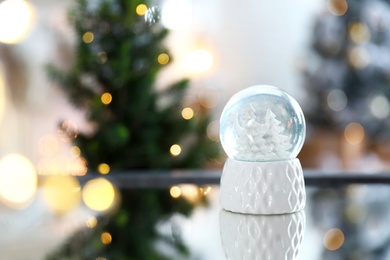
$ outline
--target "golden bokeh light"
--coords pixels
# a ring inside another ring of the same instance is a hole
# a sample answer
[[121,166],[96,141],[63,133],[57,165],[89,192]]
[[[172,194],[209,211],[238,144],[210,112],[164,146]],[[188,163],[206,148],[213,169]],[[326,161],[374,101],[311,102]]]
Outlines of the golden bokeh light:
[[86,225],[87,227],[92,229],[93,228],[97,226],[98,222],[97,218],[94,216],[89,217],[86,221]]
[[102,243],[108,245],[106,244],[110,244],[112,242],[112,238],[111,234],[107,232],[104,232],[102,233],[100,238]]
[[170,152],[173,156],[177,156],[180,155],[180,154],[182,150],[180,146],[181,145],[175,144],[173,144],[170,148]]
[[357,44],[361,44],[369,41],[371,36],[369,29],[365,24],[358,22],[353,22],[349,27],[349,35],[353,42],[354,42]]
[[82,37],[83,42],[87,44],[92,43],[94,39],[94,34],[91,32],[85,32]]
[[145,15],[148,9],[148,7],[144,4],[140,4],[136,7],[136,11],[137,15],[141,16]]
[[345,129],[344,132],[344,136],[346,140],[349,144],[355,145],[359,144],[364,140],[365,132],[363,126],[360,124],[355,122],[351,122],[353,123],[348,124]]
[[72,166],[69,172],[74,176],[82,176],[86,175],[87,171],[88,171],[87,162],[85,158],[79,157],[75,159],[71,165]]
[[77,146],[72,146],[70,149],[71,156],[74,158],[76,158],[80,157],[81,153],[81,151],[79,147]]
[[78,127],[76,123],[70,120],[66,120],[62,122],[61,126],[57,131],[57,133],[59,137],[62,142],[69,142],[77,138],[78,134]]
[[158,57],[157,59],[159,63],[159,64],[164,65],[168,63],[170,59],[168,54],[164,53],[161,53]]
[[115,189],[113,185],[107,180],[103,178],[97,178],[87,182],[82,190],[82,196],[83,200],[87,207],[93,210],[98,211],[105,211],[111,208],[115,201]]
[[56,213],[62,214],[68,212],[73,209],[77,207],[80,203],[81,199],[81,195],[80,191],[81,189],[80,184],[76,178],[72,176],[50,176],[44,178],[42,182],[43,196],[44,201],[50,209]]
[[337,228],[334,228],[329,230],[324,234],[323,241],[325,248],[332,251],[337,250],[342,246],[345,240],[344,234],[341,230]]
[[7,205],[11,207],[20,208],[26,207],[30,203],[34,197],[36,192],[37,186],[37,175],[34,167],[30,160],[23,156],[19,154],[10,154],[0,159],[0,199]]
[[108,59],[107,54],[106,52],[99,52],[97,55],[97,60],[99,64],[104,64],[106,63]]
[[192,108],[188,107],[187,107],[183,109],[181,113],[182,117],[187,120],[189,120],[193,118],[194,114],[194,112]]
[[109,173],[110,171],[110,167],[109,165],[105,163],[102,163],[98,165],[97,169],[99,173],[104,175]]
[[181,191],[180,187],[176,186],[172,186],[170,189],[170,193],[171,197],[175,198],[179,198],[181,195]]
[[101,97],[101,102],[105,105],[109,105],[112,101],[112,95],[110,93],[106,92],[102,94]]
[[198,49],[191,53],[188,58],[188,65],[193,72],[199,73],[204,72],[208,70],[212,67],[213,61],[213,57],[211,53],[207,50],[202,49]]
[[366,67],[370,62],[370,56],[366,49],[365,48],[356,46],[357,47],[354,47],[348,51],[348,60],[353,67],[357,69],[362,69]]
[[33,8],[31,4],[25,1],[21,0],[6,0],[0,3],[0,42],[10,44],[14,44],[19,42],[23,40],[28,34],[32,26],[33,22],[34,12]]
[[192,203],[195,203],[199,201],[201,193],[199,187],[193,184],[183,184],[179,186],[181,191],[181,196],[185,198],[188,201]]
[[336,16],[341,16],[345,14],[347,12],[348,8],[348,4],[346,0],[328,0],[327,5],[328,11],[332,14]]

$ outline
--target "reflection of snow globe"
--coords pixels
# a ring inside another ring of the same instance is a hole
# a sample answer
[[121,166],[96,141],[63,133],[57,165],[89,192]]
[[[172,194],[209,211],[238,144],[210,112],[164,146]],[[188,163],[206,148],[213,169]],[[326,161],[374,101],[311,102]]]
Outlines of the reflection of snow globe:
[[221,210],[220,215],[220,234],[223,247],[227,259],[283,259],[294,260],[299,259],[299,254],[302,246],[306,225],[306,219],[304,211],[289,214],[279,215],[249,215],[233,213]]
[[302,169],[299,161],[296,157],[303,145],[305,137],[305,123],[303,113],[297,101],[285,92],[275,87],[258,85],[243,90],[234,95],[227,103],[222,113],[220,123],[220,135],[222,146],[229,157],[225,165],[221,181],[221,205],[227,210],[237,212],[259,214],[277,214],[294,212],[303,208],[305,204],[305,193]]

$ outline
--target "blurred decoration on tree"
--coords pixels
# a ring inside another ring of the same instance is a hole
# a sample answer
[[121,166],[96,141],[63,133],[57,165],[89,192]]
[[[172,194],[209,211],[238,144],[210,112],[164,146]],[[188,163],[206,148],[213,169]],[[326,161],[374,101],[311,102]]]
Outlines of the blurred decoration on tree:
[[[148,7],[148,1],[104,0],[98,1],[77,0],[77,5],[70,13],[70,19],[76,32],[75,60],[73,66],[66,72],[52,64],[47,67],[50,78],[57,82],[75,106],[87,112],[87,118],[96,128],[92,134],[77,133],[74,141],[87,161],[90,174],[113,174],[117,171],[142,169],[198,168],[204,166],[207,161],[218,158],[220,152],[219,145],[207,137],[207,130],[210,120],[207,110],[194,111],[190,107],[183,116],[183,109],[189,106],[182,103],[188,84],[188,79],[177,82],[161,91],[156,90],[154,84],[160,70],[173,60],[164,44],[164,40],[169,32],[159,24],[159,12],[157,7]],[[112,259],[164,259],[153,243],[157,237],[155,226],[161,215],[167,217],[174,212],[189,213],[192,207],[190,203],[181,198],[175,199],[171,197],[168,190],[142,192],[142,196],[136,191],[123,190],[121,195],[122,199],[121,209],[110,217],[104,216],[98,219],[97,227],[88,231],[84,230],[72,237],[64,247],[49,259],[61,259],[65,256],[83,259],[93,259],[102,256]],[[170,243],[182,254],[188,253],[184,245],[178,239]],[[110,244],[99,241],[102,230],[112,235]]]
[[328,11],[321,13],[315,23],[313,39],[313,56],[306,69],[306,86],[310,95],[310,105],[307,109],[306,114],[309,124],[330,130],[343,131],[346,136],[351,129],[351,122],[360,134],[351,143],[355,143],[361,139],[361,132],[372,144],[379,143],[390,136],[390,105],[389,101],[390,95],[390,10],[389,1],[377,0],[373,1],[363,0],[348,2],[341,0],[328,0]]

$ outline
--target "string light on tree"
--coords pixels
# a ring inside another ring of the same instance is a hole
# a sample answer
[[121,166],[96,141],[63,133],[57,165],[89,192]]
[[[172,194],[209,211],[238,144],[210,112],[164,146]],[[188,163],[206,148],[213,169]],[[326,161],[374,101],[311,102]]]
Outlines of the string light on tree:
[[0,199],[7,205],[14,208],[23,208],[30,204],[36,192],[37,186],[38,181],[36,172],[34,166],[31,161],[22,155],[18,154],[10,154],[0,159]]
[[157,59],[159,63],[159,64],[164,65],[168,63],[170,59],[168,54],[164,53],[161,53],[158,57]]
[[102,94],[101,97],[101,102],[105,105],[109,105],[112,101],[112,95],[110,93],[106,92]]
[[98,165],[98,169],[97,167],[99,173],[105,175],[109,173],[110,171],[110,167],[109,165],[105,163],[102,163]]
[[97,226],[98,222],[97,218],[94,216],[89,217],[86,221],[86,225],[87,227],[92,229],[93,228]]
[[351,122],[353,123],[348,124],[345,129],[344,132],[344,136],[346,140],[349,144],[355,145],[359,144],[364,140],[365,132],[363,126],[360,124],[355,122]]
[[87,182],[84,187],[82,191],[82,198],[85,204],[91,209],[97,211],[106,211],[112,207],[115,201],[116,192],[114,187],[108,180],[101,178],[97,178],[99,179],[94,179]]
[[82,37],[83,42],[87,44],[92,43],[94,39],[94,35],[93,33],[88,31],[89,32],[85,32]]
[[194,113],[193,109],[189,107],[185,107],[182,111],[181,113],[182,117],[186,120],[189,120],[193,118],[194,114]]
[[180,145],[176,144],[173,144],[170,148],[170,152],[172,156],[176,156],[180,155],[181,151],[182,153],[182,147],[181,149]]
[[325,248],[332,251],[337,250],[343,245],[345,240],[344,233],[338,228],[334,228],[329,230],[324,234],[323,241]]
[[106,52],[99,52],[97,55],[97,60],[99,64],[104,64],[106,63],[108,59],[107,54]]
[[107,232],[103,232],[101,235],[101,242],[106,245],[110,244],[112,242],[112,238],[111,234]]
[[357,44],[361,44],[365,43],[369,41],[371,36],[370,33],[369,28],[365,24],[358,22],[353,22],[349,27],[349,35],[352,41]]
[[328,11],[332,14],[336,16],[341,16],[345,14],[347,12],[348,8],[348,4],[346,0],[328,0],[327,5]]
[[181,195],[181,191],[180,187],[176,186],[174,186],[170,188],[170,194],[172,198],[179,198]]
[[144,4],[140,4],[136,7],[136,11],[137,15],[142,16],[146,14],[148,10],[148,7]]
[[72,146],[70,150],[71,155],[73,158],[77,158],[80,157],[81,151],[79,147],[77,146]]
[[207,50],[203,49],[199,49],[194,51],[188,56],[187,63],[190,69],[195,72],[198,73],[204,72],[208,70],[212,67],[213,61],[213,57],[211,53]]
[[14,44],[19,42],[23,40],[27,35],[30,30],[33,23],[33,8],[31,4],[25,1],[21,0],[5,0],[0,3],[0,42],[10,44]]

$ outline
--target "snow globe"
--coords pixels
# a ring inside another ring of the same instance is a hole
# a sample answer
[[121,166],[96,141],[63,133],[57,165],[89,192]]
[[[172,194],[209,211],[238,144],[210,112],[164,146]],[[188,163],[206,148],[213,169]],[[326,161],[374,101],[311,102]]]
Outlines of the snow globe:
[[302,169],[299,159],[296,158],[304,143],[306,130],[303,112],[296,100],[287,93],[276,87],[264,85],[257,85],[245,89],[232,96],[223,110],[220,121],[220,137],[222,146],[228,156],[223,171],[221,179],[220,196],[221,206],[226,210],[234,212],[254,214],[280,214],[296,212],[304,208],[306,200],[306,196]]

